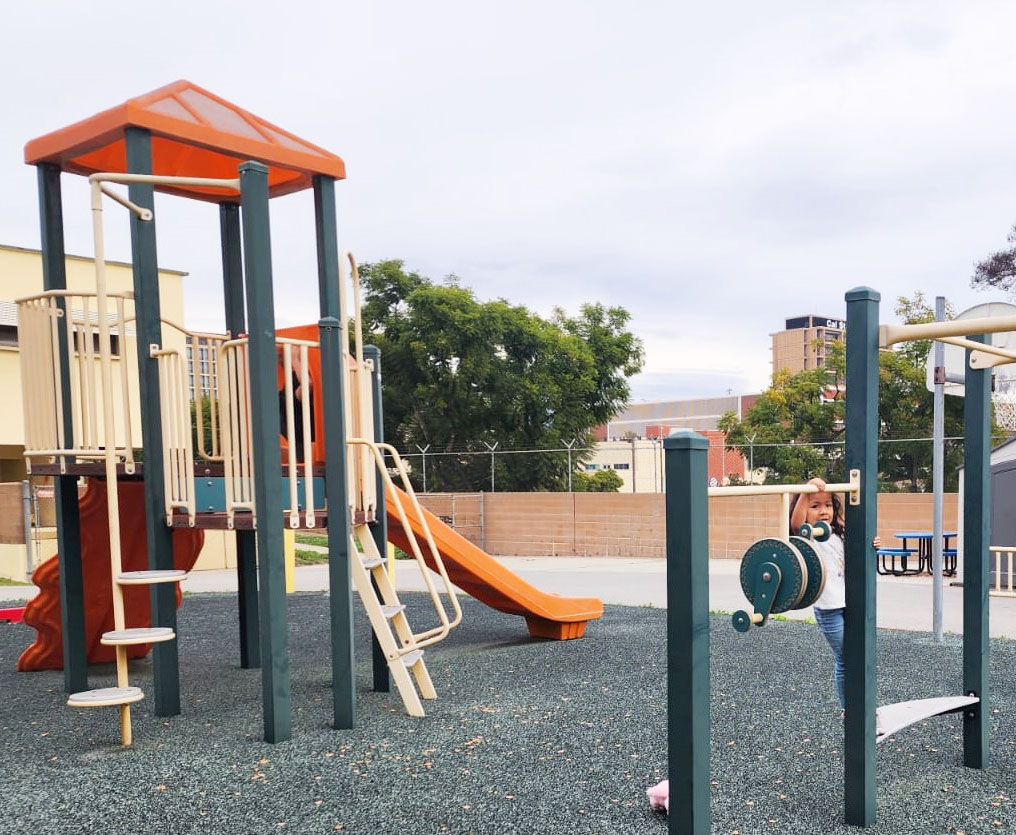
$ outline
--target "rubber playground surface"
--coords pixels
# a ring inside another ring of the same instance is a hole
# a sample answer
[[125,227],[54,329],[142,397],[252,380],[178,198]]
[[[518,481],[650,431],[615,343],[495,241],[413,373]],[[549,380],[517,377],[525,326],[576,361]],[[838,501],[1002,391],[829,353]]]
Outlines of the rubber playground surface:
[[[35,633],[24,625],[0,624],[0,735],[4,750],[0,831],[51,833],[389,833],[528,833],[666,833],[666,818],[649,810],[644,789],[666,775],[665,609],[610,606],[579,641],[553,642],[528,639],[524,622],[465,599],[463,625],[426,655],[439,697],[422,720],[406,716],[396,694],[371,693],[368,627],[357,605],[358,727],[347,731],[332,730],[328,601],[320,592],[289,597],[293,706],[293,740],[275,746],[262,742],[260,671],[238,668],[236,602],[233,595],[187,595],[179,612],[182,715],[156,719],[148,698],[134,708],[134,747],[120,748],[115,710],[75,711],[64,707],[62,672],[16,673],[14,662]],[[712,818],[715,833],[857,833],[842,824],[842,724],[834,693],[828,651],[815,625],[778,621],[744,636],[734,632],[727,617],[715,616],[711,630]],[[982,772],[963,768],[960,716],[938,717],[908,728],[878,747],[878,824],[866,831],[877,833],[992,833],[1016,830],[1016,641],[992,640],[991,766]],[[926,633],[880,630],[878,639],[879,699],[881,703],[960,692],[961,642],[955,635],[936,645]],[[413,624],[429,624],[427,602],[418,594],[405,595]],[[132,662],[132,682],[150,692],[148,661]],[[92,687],[111,683],[111,669],[97,668],[89,679]]]

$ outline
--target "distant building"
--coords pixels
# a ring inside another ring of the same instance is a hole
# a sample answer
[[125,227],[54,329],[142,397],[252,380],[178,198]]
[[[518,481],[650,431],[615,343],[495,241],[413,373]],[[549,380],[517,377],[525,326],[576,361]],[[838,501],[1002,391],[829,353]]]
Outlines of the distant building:
[[[595,445],[595,454],[584,464],[584,470],[590,473],[605,469],[612,469],[621,477],[623,484],[618,492],[639,493],[665,492],[663,440],[675,426],[649,425],[645,437],[600,442]],[[727,484],[734,475],[741,480],[746,480],[747,466],[744,458],[737,450],[725,450],[725,434],[717,430],[697,430],[708,439],[710,446],[708,453],[708,472],[709,484],[714,486]]]
[[213,395],[217,390],[217,371],[216,352],[213,347],[212,340],[220,341],[223,335],[212,334],[204,335],[186,335],[186,352],[188,376],[188,384],[190,399],[194,400],[199,397]]
[[605,441],[649,437],[647,430],[650,426],[665,427],[669,435],[669,428],[685,428],[700,432],[717,429],[718,422],[726,412],[732,412],[740,419],[752,407],[759,395],[732,395],[632,404],[605,424],[594,428],[593,435],[596,440]]
[[773,373],[784,370],[793,374],[818,368],[825,365],[828,347],[831,343],[843,341],[845,329],[845,320],[810,314],[786,319],[785,329],[771,334],[772,342],[772,361]]

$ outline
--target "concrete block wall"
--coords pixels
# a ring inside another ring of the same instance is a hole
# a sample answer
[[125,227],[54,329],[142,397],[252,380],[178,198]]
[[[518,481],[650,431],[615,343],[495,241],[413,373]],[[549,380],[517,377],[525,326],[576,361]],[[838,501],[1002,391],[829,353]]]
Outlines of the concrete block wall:
[[[664,494],[536,493],[488,493],[480,494],[421,494],[421,503],[434,513],[454,521],[453,527],[489,553],[502,556],[603,556],[664,557]],[[778,495],[709,499],[709,530],[710,558],[739,559],[751,543],[760,537],[780,535],[781,502]],[[884,493],[878,496],[879,535],[886,547],[898,544],[894,533],[911,530],[931,530],[933,495]],[[944,529],[957,529],[957,494],[946,494],[944,502]]]

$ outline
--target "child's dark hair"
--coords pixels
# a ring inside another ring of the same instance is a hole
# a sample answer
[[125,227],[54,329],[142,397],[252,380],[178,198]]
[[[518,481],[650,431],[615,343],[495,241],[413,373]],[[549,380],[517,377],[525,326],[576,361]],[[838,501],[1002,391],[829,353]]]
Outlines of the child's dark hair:
[[[843,516],[843,507],[841,495],[837,493],[830,493],[833,506],[833,519],[830,525],[832,532],[838,536],[845,542],[845,528]],[[794,509],[795,506],[792,502],[790,510],[789,519],[792,525]],[[791,533],[796,535],[796,531],[791,530]]]

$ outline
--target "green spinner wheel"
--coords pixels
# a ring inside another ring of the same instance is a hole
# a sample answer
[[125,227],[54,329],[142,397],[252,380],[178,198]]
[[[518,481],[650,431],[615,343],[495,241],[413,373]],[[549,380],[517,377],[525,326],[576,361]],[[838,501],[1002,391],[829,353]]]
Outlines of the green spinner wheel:
[[806,567],[806,583],[804,593],[795,608],[802,609],[812,606],[821,595],[824,589],[825,581],[824,563],[811,542],[804,538],[791,536],[789,541],[797,548],[804,560]]
[[787,611],[797,606],[805,590],[807,579],[807,569],[805,561],[798,549],[787,540],[775,538],[766,538],[754,542],[747,550],[741,562],[740,579],[743,592],[751,604],[756,605],[755,594],[758,574],[764,563],[770,562],[780,567],[781,581],[775,595],[770,612],[774,614]]

